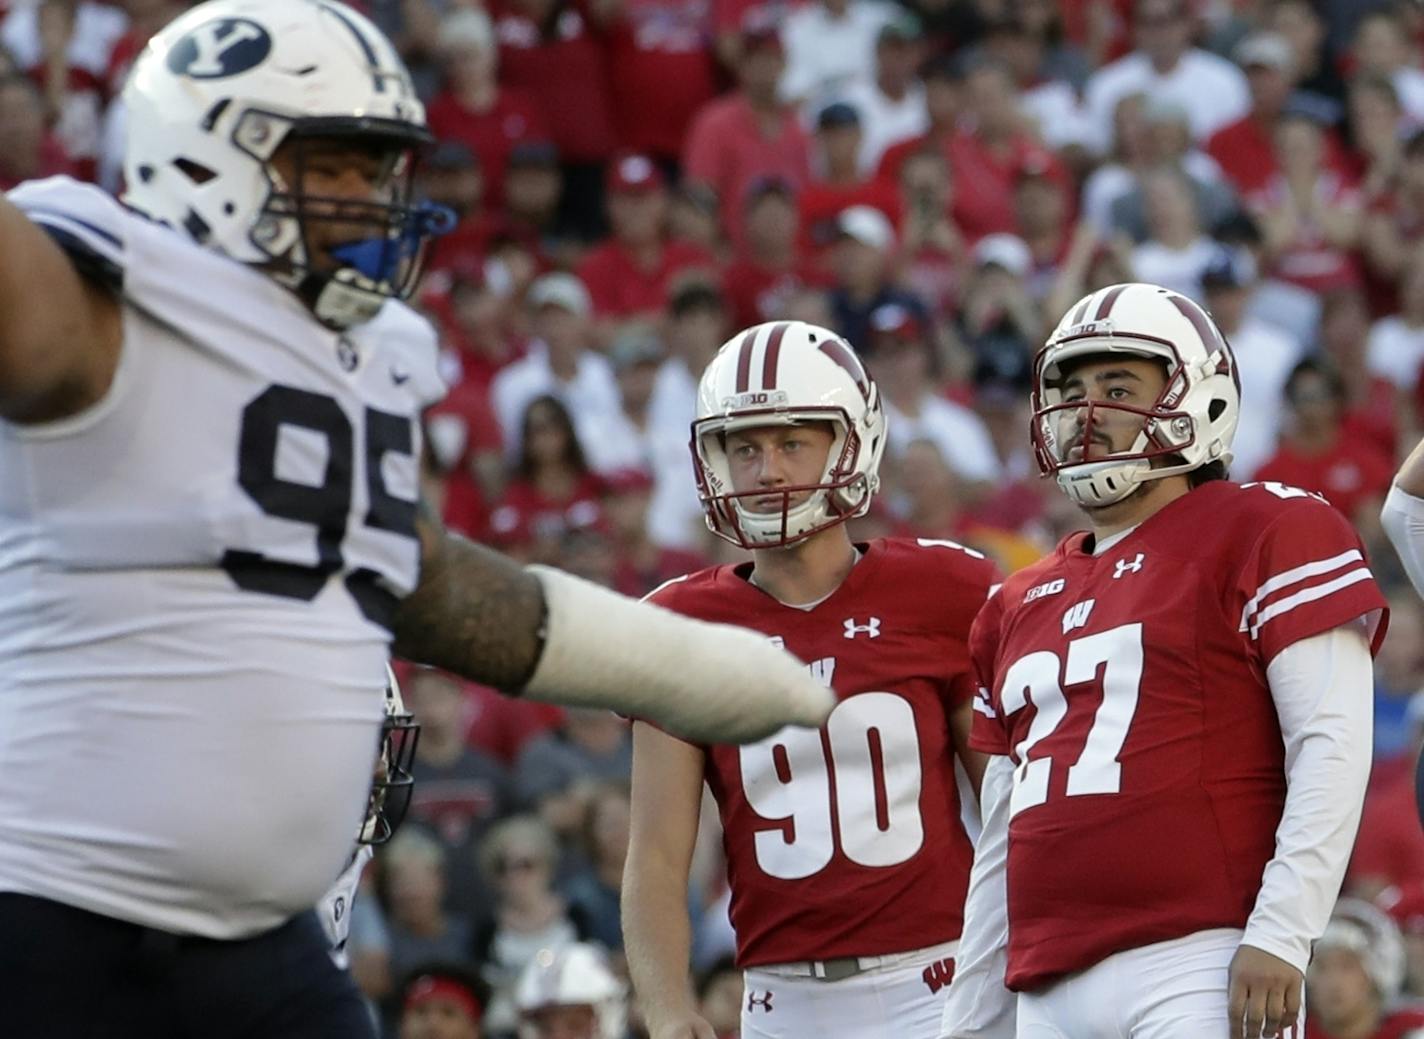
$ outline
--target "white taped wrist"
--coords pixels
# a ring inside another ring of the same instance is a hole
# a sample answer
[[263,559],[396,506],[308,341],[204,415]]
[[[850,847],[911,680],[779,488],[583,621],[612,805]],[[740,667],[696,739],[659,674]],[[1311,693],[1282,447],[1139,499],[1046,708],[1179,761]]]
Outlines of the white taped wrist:
[[832,692],[813,678],[804,665],[759,634],[744,629],[687,618],[660,607],[634,600],[553,568],[529,566],[542,585],[546,606],[546,632],[542,655],[522,694],[529,698],[567,705],[605,708],[653,722],[682,737],[701,742],[745,742],[762,738],[789,724],[820,726],[835,703]]

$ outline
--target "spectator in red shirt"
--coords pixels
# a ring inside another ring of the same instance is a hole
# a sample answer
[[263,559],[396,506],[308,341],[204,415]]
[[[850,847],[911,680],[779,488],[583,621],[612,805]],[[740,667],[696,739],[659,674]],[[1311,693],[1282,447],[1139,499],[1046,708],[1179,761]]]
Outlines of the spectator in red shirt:
[[648,516],[655,484],[652,476],[642,469],[625,469],[605,475],[603,507],[607,531],[616,559],[612,586],[625,595],[641,597],[667,581],[706,566],[708,560],[701,553],[660,546],[651,539],[648,532]]
[[800,218],[804,244],[809,253],[834,242],[836,220],[841,211],[855,205],[868,205],[879,209],[895,225],[899,220],[898,199],[892,182],[866,178],[860,172],[859,159],[864,135],[860,115],[855,107],[845,102],[834,102],[822,109],[817,118],[812,160],[812,181],[801,190],[799,198]]
[[46,130],[43,99],[33,83],[19,75],[0,78],[0,192],[7,191],[24,181],[73,171],[72,165],[56,138]]
[[491,515],[490,526],[497,539],[507,531],[521,531],[531,540],[533,558],[551,561],[557,557],[561,540],[570,529],[596,524],[600,518],[601,481],[590,469],[567,408],[557,397],[546,395],[533,399],[525,410],[522,423],[520,452],[504,497]]
[[1399,173],[1403,157],[1403,139],[1400,132],[1404,115],[1396,89],[1388,78],[1375,74],[1363,74],[1352,79],[1349,87],[1348,102],[1350,137],[1362,195],[1367,206],[1388,193]]
[[505,180],[504,211],[504,224],[512,233],[524,235],[527,239],[538,243],[542,252],[557,251],[564,239],[564,232],[557,222],[563,184],[556,146],[548,140],[530,140],[516,145],[509,154]]
[[594,240],[604,234],[603,167],[617,148],[606,41],[589,8],[580,0],[505,0],[496,6],[495,25],[502,85],[526,91],[535,101],[558,148],[565,182],[560,218],[563,225],[574,228],[583,239]]
[[758,176],[779,175],[799,188],[809,180],[810,142],[793,109],[781,102],[777,88],[785,63],[775,24],[755,18],[743,29],[742,53],[737,66],[739,90],[708,102],[693,119],[683,153],[683,174],[687,180],[712,188],[723,207],[723,225],[728,237],[736,242],[741,229],[736,216],[736,200],[745,198],[748,185]]
[[1313,108],[1292,103],[1282,112],[1274,132],[1279,171],[1262,189],[1247,196],[1247,204],[1262,225],[1267,269],[1272,276],[1315,293],[1361,281],[1362,272],[1354,251],[1361,237],[1362,211],[1358,191],[1340,172],[1330,169],[1326,162],[1325,129]]
[[1251,108],[1245,116],[1213,133],[1205,143],[1205,150],[1220,166],[1237,191],[1245,193],[1262,189],[1277,171],[1274,141],[1275,124],[1289,97],[1294,81],[1294,58],[1290,45],[1283,36],[1264,32],[1251,35],[1236,48],[1235,59],[1245,70],[1251,98]]
[[1029,297],[1041,303],[1050,292],[1067,249],[1072,229],[1072,203],[1069,185],[1059,176],[1059,169],[1041,157],[1029,157],[1016,172],[1013,200],[1015,215],[1015,232],[1028,247],[1033,262],[1025,283]]
[[1404,269],[1409,256],[1424,237],[1424,129],[1410,136],[1404,144],[1397,176],[1389,191],[1370,200],[1364,220],[1360,246],[1371,274],[1385,282],[1396,282]]
[[457,223],[449,233],[438,238],[431,247],[429,270],[456,272],[468,276],[479,269],[485,259],[493,226],[481,203],[484,196],[485,182],[478,159],[468,146],[452,139],[438,145],[420,168],[422,188],[427,199],[449,207],[456,213]]
[[898,180],[902,215],[900,223],[902,282],[923,300],[935,318],[948,319],[958,303],[961,289],[961,271],[966,255],[966,244],[963,236],[950,217],[953,195],[953,179],[942,149],[931,146],[910,154],[900,163]]
[[1299,89],[1336,104],[1343,103],[1345,90],[1343,82],[1329,52],[1327,29],[1314,0],[1271,0],[1266,16],[1265,28],[1284,37],[1292,48],[1295,77]]
[[1366,799],[1349,873],[1351,889],[1367,894],[1377,893],[1390,886],[1409,882],[1424,875],[1424,836],[1421,836],[1416,807],[1412,769],[1405,769],[1372,789]]
[[114,48],[129,27],[122,9],[92,0],[47,0],[43,3],[17,4],[0,24],[0,46],[10,51],[19,65],[42,89],[49,122],[80,177],[92,181],[97,175],[102,138],[103,110],[108,101],[105,80]]
[[663,313],[671,283],[681,274],[694,268],[715,266],[715,260],[698,247],[667,237],[668,194],[662,173],[656,164],[646,155],[628,154],[614,161],[609,168],[607,186],[608,211],[613,233],[610,239],[587,254],[578,271],[591,296],[598,327],[597,338],[607,344],[620,325],[632,320],[657,321]]
[[964,109],[964,88],[961,59],[949,56],[940,56],[927,62],[920,72],[925,95],[925,106],[929,124],[925,134],[891,145],[881,157],[877,173],[881,179],[895,180],[902,164],[910,154],[936,149],[948,157],[949,142],[956,132]]
[[714,192],[704,185],[684,182],[672,192],[668,216],[669,233],[672,238],[698,247],[721,262],[725,260],[729,248],[722,234],[720,204]]
[[1345,415],[1342,428],[1347,437],[1370,444],[1389,457],[1397,455],[1399,437],[1395,390],[1390,380],[1371,371],[1367,362],[1367,346],[1370,328],[1370,312],[1365,296],[1358,288],[1345,287],[1326,294],[1321,301],[1320,324],[1320,346],[1322,355],[1330,361],[1342,379],[1345,389]]
[[609,47],[615,117],[621,148],[651,155],[663,164],[678,161],[686,131],[695,113],[717,93],[715,62],[711,50],[711,3],[692,0],[609,0]]
[[798,241],[799,221],[795,189],[788,181],[777,177],[758,178],[750,185],[743,207],[742,250],[726,269],[722,280],[724,293],[735,326],[744,327],[783,317],[787,300],[803,287],[823,280],[804,259]]
[[1341,378],[1328,363],[1310,357],[1298,363],[1285,384],[1285,396],[1289,411],[1277,453],[1254,473],[1256,481],[1274,481],[1321,494],[1357,525],[1376,515],[1393,476],[1393,458],[1378,451],[1372,444],[1346,436],[1343,429],[1345,390]]
[[1009,68],[998,61],[984,60],[974,65],[966,76],[968,108],[972,121],[952,137],[949,147],[950,163],[957,179],[953,210],[954,221],[972,241],[991,233],[1014,231],[1013,193],[1015,174],[1032,155],[1056,170],[1058,161],[1024,130],[1018,107],[1017,88]]
[[489,16],[481,9],[462,8],[449,15],[440,26],[438,43],[444,86],[427,107],[427,119],[432,133],[441,141],[460,141],[478,157],[490,202],[497,205],[502,199],[505,169],[511,150],[522,141],[547,137],[549,132],[533,99],[517,90],[502,86],[498,83],[498,53]]

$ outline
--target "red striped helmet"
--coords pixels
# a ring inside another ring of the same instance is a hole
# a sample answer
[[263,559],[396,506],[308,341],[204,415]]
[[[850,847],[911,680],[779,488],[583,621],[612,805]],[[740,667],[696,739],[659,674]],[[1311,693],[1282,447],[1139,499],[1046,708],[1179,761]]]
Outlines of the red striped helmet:
[[[1240,381],[1233,354],[1225,338],[1205,310],[1189,298],[1154,284],[1135,283],[1110,286],[1084,297],[1068,310],[1035,361],[1031,434],[1039,467],[1045,475],[1053,475],[1066,494],[1081,506],[1098,507],[1121,501],[1144,481],[1186,473],[1218,460],[1229,465],[1240,404]],[[1167,374],[1164,388],[1152,406],[1146,409],[1110,401],[1065,401],[1062,389],[1066,365],[1075,359],[1114,354],[1161,361]],[[1058,423],[1066,410],[1086,410],[1080,421],[1089,433],[1096,413],[1110,409],[1140,416],[1143,429],[1128,451],[1068,462],[1066,446],[1059,438]]]
[[[720,537],[745,549],[787,546],[867,511],[879,483],[878,469],[885,445],[886,424],[879,391],[848,342],[827,329],[796,320],[760,324],[737,334],[723,345],[701,377],[691,443],[700,496],[709,528]],[[766,496],[766,489],[738,493],[733,489],[724,436],[734,430],[771,425],[792,425],[818,421],[830,422],[835,432],[824,472],[817,484],[780,488],[782,507],[778,512],[758,512],[745,508],[741,499]],[[793,496],[812,491],[804,501],[793,503]]]

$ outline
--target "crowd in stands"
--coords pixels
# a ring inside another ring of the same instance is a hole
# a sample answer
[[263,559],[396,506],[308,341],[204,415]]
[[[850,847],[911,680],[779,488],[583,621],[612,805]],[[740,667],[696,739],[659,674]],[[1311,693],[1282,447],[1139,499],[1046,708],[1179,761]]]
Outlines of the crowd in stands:
[[[741,558],[705,531],[687,446],[699,372],[733,331],[764,320],[798,318],[835,328],[861,352],[884,394],[891,430],[881,495],[855,535],[954,538],[1017,570],[1080,524],[1067,500],[1036,475],[1027,432],[1032,353],[1075,298],[1121,280],[1155,281],[1204,302],[1234,345],[1244,389],[1232,479],[1280,482],[1322,494],[1360,529],[1395,613],[1376,671],[1376,771],[1346,892],[1383,910],[1367,923],[1403,935],[1407,964],[1398,987],[1366,987],[1377,999],[1424,998],[1424,841],[1413,813],[1412,766],[1424,736],[1424,612],[1379,530],[1378,509],[1396,465],[1424,430],[1424,7],[1357,0],[475,0],[352,0],[396,40],[424,97],[436,145],[423,168],[423,192],[457,211],[458,225],[435,249],[416,303],[441,330],[449,396],[427,416],[427,493],[452,527],[521,559],[553,564],[635,596],[695,567]],[[434,671],[403,669],[406,697],[423,724],[411,821],[378,857],[353,914],[352,970],[396,1036],[432,995],[468,996],[486,1036],[513,1034],[519,974],[541,949],[595,942],[619,969],[618,891],[628,829],[629,732],[619,718],[512,702]],[[171,0],[0,0],[0,187],[62,173],[122,191],[123,77],[150,34],[191,5]],[[734,1033],[738,998],[715,833],[709,831],[694,872],[697,960],[710,1010]],[[1334,977],[1310,980],[1311,996],[1339,989]]]

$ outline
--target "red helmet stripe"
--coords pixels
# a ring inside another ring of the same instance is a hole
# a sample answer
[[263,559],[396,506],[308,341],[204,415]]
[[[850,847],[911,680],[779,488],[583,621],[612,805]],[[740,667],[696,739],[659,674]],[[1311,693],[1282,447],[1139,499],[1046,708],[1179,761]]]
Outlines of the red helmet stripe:
[[1128,286],[1124,284],[1114,286],[1108,289],[1102,299],[1094,315],[1093,321],[1101,321],[1107,319],[1116,301],[1126,290]]
[[[1233,358],[1230,349],[1219,331],[1203,309],[1193,301],[1185,297],[1172,293],[1167,295],[1172,304],[1186,317],[1200,337],[1208,353],[1222,352],[1223,359]],[[1240,377],[1232,359],[1230,371],[1238,392],[1240,391]],[[1218,373],[1222,370],[1219,364]]]
[[1074,312],[1067,324],[1069,328],[1083,323],[1089,304],[1094,296],[1090,295],[1083,299]]
[[818,349],[846,371],[857,385],[866,401],[870,400],[870,383],[863,367],[853,351],[840,339],[827,339],[819,344]]
[[769,391],[776,388],[776,379],[779,356],[783,338],[789,326],[789,322],[782,322],[773,327],[764,351],[762,375],[762,389]]
[[744,335],[738,348],[738,359],[736,381],[736,393],[747,393],[750,388],[750,373],[755,329],[751,329]]

